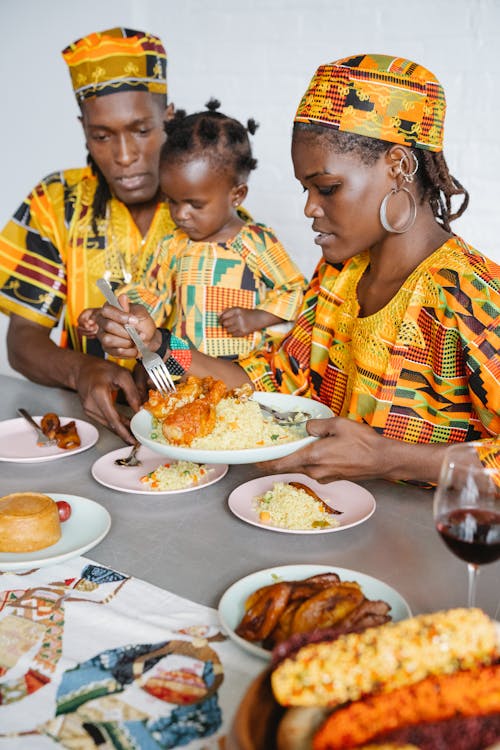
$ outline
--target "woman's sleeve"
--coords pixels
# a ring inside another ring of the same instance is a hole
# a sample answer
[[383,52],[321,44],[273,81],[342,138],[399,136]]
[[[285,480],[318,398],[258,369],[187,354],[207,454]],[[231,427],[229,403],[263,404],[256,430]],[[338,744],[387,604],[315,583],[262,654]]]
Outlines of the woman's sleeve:
[[472,402],[483,424],[492,436],[500,436],[500,310],[496,309],[497,314],[488,326],[484,327],[480,334],[469,342],[466,349],[467,355],[467,365],[469,372],[469,390]]
[[[470,402],[475,413],[488,433],[495,436],[500,434],[500,269],[493,263],[486,261],[478,254],[469,253],[468,265],[462,269],[446,270],[441,271],[439,281],[446,300],[446,305],[439,314],[444,316],[443,325],[451,326],[449,320],[453,319],[460,339],[463,362],[459,364],[452,359],[444,360],[442,366],[447,366],[449,372],[456,371],[459,375],[458,365],[464,368]],[[457,389],[457,409],[459,399],[463,397]],[[444,349],[443,356],[447,355]]]

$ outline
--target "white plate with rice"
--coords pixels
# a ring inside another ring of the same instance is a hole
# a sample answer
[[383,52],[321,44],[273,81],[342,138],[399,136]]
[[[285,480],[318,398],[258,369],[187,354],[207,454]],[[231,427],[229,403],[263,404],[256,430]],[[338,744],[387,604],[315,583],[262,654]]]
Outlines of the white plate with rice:
[[311,415],[311,418],[328,418],[334,416],[329,407],[312,399],[291,395],[262,392],[255,392],[251,399],[236,406],[231,399],[223,399],[217,406],[217,421],[215,429],[204,438],[197,438],[189,447],[173,445],[167,442],[149,412],[143,409],[134,415],[131,421],[131,430],[139,442],[147,446],[157,453],[176,459],[182,459],[201,463],[244,464],[276,459],[292,453],[317,439],[307,434],[305,424],[282,427],[271,420],[265,420],[257,404],[261,403],[282,412],[287,411],[302,411]]
[[[228,500],[230,510],[240,519],[259,528],[277,532],[301,534],[319,534],[345,530],[366,521],[375,512],[376,502],[372,494],[358,484],[344,480],[335,481],[327,484],[320,484],[306,475],[289,473],[265,476],[247,482],[234,489]],[[296,489],[286,487],[291,482],[298,482],[310,488],[330,507],[342,512],[338,515],[331,515],[324,512],[318,502],[303,492],[298,493]],[[262,513],[267,514],[266,520],[261,520]]]
[[[162,495],[173,494],[201,489],[215,483],[224,477],[228,470],[228,464],[196,464],[184,461],[161,459],[157,452],[152,451],[148,447],[141,445],[138,452],[138,457],[143,465],[135,467],[127,467],[115,465],[115,460],[127,456],[130,452],[130,446],[115,450],[103,456],[94,463],[91,470],[93,476],[96,481],[105,486],[122,492],[152,495]],[[154,472],[154,476],[146,481],[140,479]]]
[[251,642],[244,639],[235,632],[245,612],[245,602],[250,595],[260,588],[282,581],[302,580],[315,575],[332,572],[337,573],[341,581],[353,581],[359,584],[365,597],[370,600],[383,600],[390,605],[389,613],[393,621],[403,620],[411,616],[410,607],[403,597],[393,588],[384,582],[369,575],[349,569],[333,566],[308,564],[276,566],[272,568],[260,570],[250,574],[237,581],[228,588],[221,598],[218,607],[219,620],[229,636],[234,642],[245,650],[268,661],[271,655],[270,651],[262,647],[259,642]]

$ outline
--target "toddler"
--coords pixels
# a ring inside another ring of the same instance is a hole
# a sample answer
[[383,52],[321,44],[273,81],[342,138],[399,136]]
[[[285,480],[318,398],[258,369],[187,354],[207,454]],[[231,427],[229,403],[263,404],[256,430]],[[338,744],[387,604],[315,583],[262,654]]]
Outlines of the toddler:
[[[257,124],[249,119],[246,128],[238,121],[218,111],[219,102],[211,100],[204,111],[187,116],[181,110],[166,124],[167,140],[161,152],[160,181],[163,197],[168,203],[176,229],[164,239],[146,271],[142,283],[123,287],[119,292],[126,292],[131,302],[138,302],[145,306],[157,325],[169,327],[176,336],[187,339],[194,348],[211,356],[236,359],[261,346],[267,334],[273,338],[287,330],[285,324],[294,320],[300,308],[306,281],[272,231],[263,224],[253,222],[240,207],[248,192],[247,179],[257,163],[253,157],[248,133],[254,134]],[[97,333],[92,311],[86,310],[80,317],[80,330],[86,335]]]

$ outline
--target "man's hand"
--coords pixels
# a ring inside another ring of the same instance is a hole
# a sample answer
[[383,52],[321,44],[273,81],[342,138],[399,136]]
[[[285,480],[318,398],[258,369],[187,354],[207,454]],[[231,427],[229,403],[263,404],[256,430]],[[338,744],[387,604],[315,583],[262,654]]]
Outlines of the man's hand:
[[96,317],[99,327],[97,336],[104,350],[109,354],[117,358],[135,358],[139,355],[125,328],[127,323],[135,327],[147,347],[155,351],[161,346],[161,336],[157,329],[154,321],[145,308],[141,304],[130,305],[127,295],[123,294],[118,297],[122,310],[107,303],[98,311]]
[[129,443],[136,442],[128,428],[129,420],[119,414],[115,407],[116,394],[120,389],[124,394],[127,402],[134,411],[139,410],[141,403],[141,395],[130,372],[116,363],[71,350],[58,347],[50,338],[50,329],[13,314],[10,319],[7,337],[7,347],[11,366],[32,381],[43,385],[68,388],[77,392],[87,415],[116,432],[122,439]]
[[138,411],[141,405],[141,395],[134,381],[132,374],[126,369],[112,362],[93,357],[87,356],[86,361],[81,364],[78,379],[76,385],[78,394],[82,403],[85,413],[94,420],[108,427],[121,437],[126,442],[132,444],[136,441],[129,428],[130,420],[118,412],[115,406],[116,397],[119,390],[123,393],[127,402],[134,412]]

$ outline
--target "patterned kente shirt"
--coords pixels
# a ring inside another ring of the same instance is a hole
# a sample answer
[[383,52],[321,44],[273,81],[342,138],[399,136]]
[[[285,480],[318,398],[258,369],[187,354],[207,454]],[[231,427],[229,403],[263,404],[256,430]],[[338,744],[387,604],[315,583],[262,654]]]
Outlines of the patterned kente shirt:
[[[240,337],[232,336],[219,322],[219,315],[228,308],[235,307],[264,310],[286,321],[294,321],[301,307],[306,280],[269,227],[249,220],[232,240],[225,242],[191,241],[182,230],[176,229],[170,237],[166,237],[156,258],[146,274],[143,288],[133,287],[126,290],[131,300],[145,305],[159,326],[167,320],[174,334],[189,341],[197,350],[216,357],[236,358],[245,355],[262,344],[266,329]],[[267,328],[267,335],[282,339],[279,326]]]
[[381,435],[411,443],[454,442],[467,441],[500,434],[500,267],[454,236],[417,267],[390,303],[372,316],[360,318],[355,289],[369,262],[368,253],[360,254],[343,264],[331,265],[322,260],[317,266],[295,326],[278,347],[271,343],[239,362],[258,389],[304,395],[325,403],[337,414],[373,426]]
[[102,350],[97,340],[80,339],[76,332],[77,317],[86,307],[100,307],[105,300],[95,284],[99,277],[106,276],[115,288],[127,281],[140,279],[163,237],[174,227],[167,204],[159,203],[146,237],[142,237],[126,206],[115,198],[108,202],[106,218],[99,220],[96,233],[92,225],[92,207],[97,181],[89,167],[53,173],[39,183],[22,204],[0,234],[0,311],[14,313],[49,328],[54,327],[65,309],[64,331],[61,344],[102,357]]

